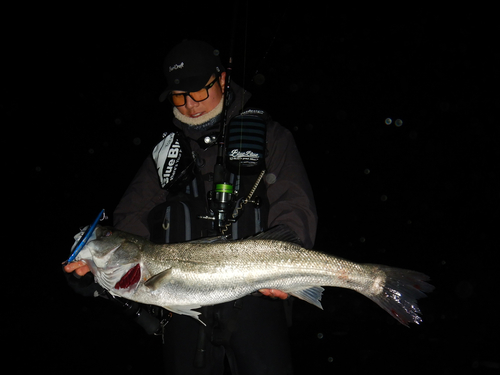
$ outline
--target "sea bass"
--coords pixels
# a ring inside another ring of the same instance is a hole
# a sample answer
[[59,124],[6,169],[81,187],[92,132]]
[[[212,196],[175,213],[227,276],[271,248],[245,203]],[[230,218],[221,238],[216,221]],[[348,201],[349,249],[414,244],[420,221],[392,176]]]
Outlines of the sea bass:
[[[229,240],[224,237],[215,237],[174,244],[155,244],[141,237],[110,228],[98,226],[75,260],[86,260],[97,282],[111,294],[141,303],[160,306],[175,313],[187,315],[199,320],[197,308],[234,300],[250,294],[260,289],[271,288],[281,290],[321,308],[322,286],[340,287],[355,290],[375,302],[403,325],[414,323],[418,324],[422,321],[416,300],[434,289],[428,282],[428,276],[418,272],[381,265],[356,263],[322,252],[303,248],[295,237],[285,227],[280,226],[246,239]],[[75,237],[76,241],[82,236],[82,232]]]

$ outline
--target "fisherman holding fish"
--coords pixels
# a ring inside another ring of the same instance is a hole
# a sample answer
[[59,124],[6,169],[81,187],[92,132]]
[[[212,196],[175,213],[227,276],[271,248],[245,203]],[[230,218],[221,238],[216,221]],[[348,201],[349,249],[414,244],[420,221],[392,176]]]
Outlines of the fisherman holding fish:
[[[114,212],[114,228],[146,238],[155,243],[180,243],[223,234],[232,240],[244,238],[278,225],[284,225],[301,241],[303,248],[312,248],[316,234],[317,218],[312,189],[292,135],[288,130],[271,119],[263,109],[250,107],[250,94],[230,80],[228,69],[221,63],[218,50],[204,42],[191,40],[182,42],[171,50],[164,61],[164,71],[167,81],[167,89],[160,95],[160,101],[170,104],[173,109],[173,125],[140,168]],[[260,291],[233,301],[202,307],[200,317],[205,325],[188,315],[174,314],[164,329],[165,368],[169,374],[223,374],[225,356],[233,374],[292,374],[292,363],[288,338],[288,327],[290,315],[290,301],[287,294],[277,289],[261,289]],[[82,276],[89,272],[89,267],[84,261],[68,263],[64,271]],[[221,142],[224,142],[224,163],[221,163]],[[224,171],[217,170],[219,164],[223,165]]]

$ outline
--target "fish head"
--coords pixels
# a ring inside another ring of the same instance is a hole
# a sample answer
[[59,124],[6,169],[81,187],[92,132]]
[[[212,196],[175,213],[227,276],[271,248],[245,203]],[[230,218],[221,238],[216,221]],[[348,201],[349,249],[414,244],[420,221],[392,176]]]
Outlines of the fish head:
[[[110,291],[119,287],[136,285],[140,274],[141,243],[136,236],[116,230],[110,227],[97,226],[91,238],[77,257],[77,260],[85,260],[96,278],[97,282]],[[134,277],[129,276],[132,269]]]
[[138,242],[135,237],[127,233],[116,230],[110,227],[100,226],[95,229],[95,238],[88,242],[82,251],[87,250],[96,266],[101,268],[106,267],[110,268],[138,262],[140,255],[140,247]]

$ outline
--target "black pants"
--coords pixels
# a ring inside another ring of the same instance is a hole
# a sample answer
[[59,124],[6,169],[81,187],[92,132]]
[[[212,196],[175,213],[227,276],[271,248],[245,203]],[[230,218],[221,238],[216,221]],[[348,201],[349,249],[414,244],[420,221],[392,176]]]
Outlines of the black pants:
[[222,375],[224,371],[224,358],[227,357],[233,375],[263,375],[268,374],[279,375],[292,374],[292,367],[288,333],[288,327],[285,312],[285,302],[261,297],[248,296],[236,301],[202,308],[200,317],[207,325],[206,327],[191,317],[175,314],[165,329],[165,337],[164,354],[166,374],[171,375]]

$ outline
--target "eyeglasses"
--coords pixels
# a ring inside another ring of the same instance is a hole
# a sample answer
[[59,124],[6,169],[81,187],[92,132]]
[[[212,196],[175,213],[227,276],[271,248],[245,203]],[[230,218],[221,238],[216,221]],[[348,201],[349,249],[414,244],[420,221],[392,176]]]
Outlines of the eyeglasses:
[[209,95],[209,91],[214,85],[217,81],[219,77],[217,75],[213,81],[203,88],[195,92],[177,93],[169,93],[168,98],[171,103],[176,107],[180,107],[186,105],[186,97],[188,96],[196,102],[200,102],[208,99]]

